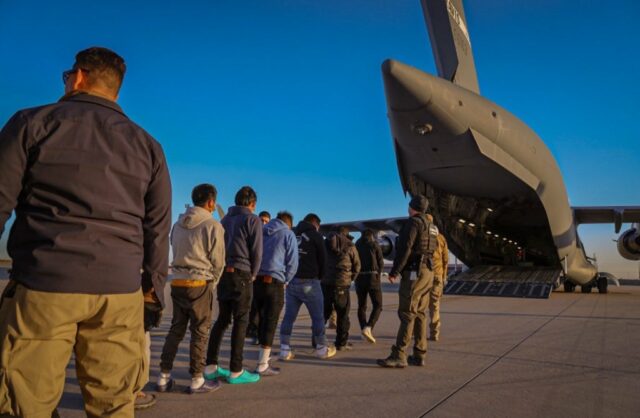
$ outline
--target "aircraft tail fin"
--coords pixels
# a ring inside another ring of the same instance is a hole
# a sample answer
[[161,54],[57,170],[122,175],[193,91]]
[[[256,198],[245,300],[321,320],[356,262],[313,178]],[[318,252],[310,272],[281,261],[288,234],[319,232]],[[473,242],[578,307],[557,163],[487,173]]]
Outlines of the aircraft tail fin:
[[433,52],[439,76],[446,79],[471,91],[479,93],[479,86],[471,47],[470,38],[462,5],[462,0],[421,0],[425,20],[428,28]]

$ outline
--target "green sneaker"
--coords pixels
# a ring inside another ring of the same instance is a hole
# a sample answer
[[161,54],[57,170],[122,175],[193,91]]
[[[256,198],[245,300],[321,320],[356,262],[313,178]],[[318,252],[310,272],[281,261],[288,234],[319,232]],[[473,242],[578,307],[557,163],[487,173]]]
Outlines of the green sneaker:
[[226,378],[230,376],[230,371],[229,369],[225,369],[219,366],[218,366],[215,372],[208,374],[209,373],[204,373],[204,375],[205,379],[209,380],[213,380],[219,378]]
[[247,370],[243,370],[243,371],[238,377],[234,378],[230,376],[227,377],[227,382],[230,384],[239,384],[254,383],[260,381],[260,375],[255,373],[248,372]]

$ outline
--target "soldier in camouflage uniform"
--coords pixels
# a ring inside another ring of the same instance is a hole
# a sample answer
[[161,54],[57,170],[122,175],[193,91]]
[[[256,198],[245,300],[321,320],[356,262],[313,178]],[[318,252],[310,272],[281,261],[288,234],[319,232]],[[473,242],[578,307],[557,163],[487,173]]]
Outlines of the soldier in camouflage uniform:
[[[439,341],[440,321],[440,300],[442,296],[444,286],[447,276],[448,263],[449,259],[448,255],[449,251],[445,237],[439,232],[437,239],[438,244],[433,256],[434,284],[431,290],[429,300],[430,326],[430,333],[429,340],[435,341]],[[433,222],[433,215],[427,214],[426,216],[429,221]]]

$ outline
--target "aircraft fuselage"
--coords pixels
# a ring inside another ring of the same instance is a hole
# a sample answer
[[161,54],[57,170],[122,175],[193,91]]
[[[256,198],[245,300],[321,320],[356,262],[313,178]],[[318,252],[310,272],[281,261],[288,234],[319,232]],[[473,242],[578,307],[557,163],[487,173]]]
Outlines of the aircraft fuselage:
[[441,231],[447,238],[451,251],[467,265],[510,265],[519,263],[562,268],[568,278],[579,284],[590,282],[597,274],[596,269],[587,259],[579,237],[559,167],[547,147],[527,125],[509,112],[475,93],[452,83],[396,61],[387,61],[382,65],[389,117],[400,176],[405,192],[425,194],[429,198],[431,210]]

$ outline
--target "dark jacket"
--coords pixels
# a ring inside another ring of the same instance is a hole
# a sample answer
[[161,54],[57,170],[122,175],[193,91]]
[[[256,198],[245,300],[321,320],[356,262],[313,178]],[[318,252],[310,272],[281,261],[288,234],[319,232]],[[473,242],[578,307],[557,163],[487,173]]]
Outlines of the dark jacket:
[[[427,249],[419,248],[423,237],[422,234],[429,234],[430,227],[434,227],[433,224],[425,219],[423,215],[417,214],[410,217],[405,221],[397,239],[397,247],[393,265],[389,275],[392,276],[397,276],[404,270],[410,267]],[[437,239],[437,227],[435,231]]]
[[361,270],[357,279],[358,283],[366,284],[372,287],[380,287],[380,276],[383,271],[384,265],[384,259],[381,248],[375,240],[369,240],[363,237],[361,237],[356,243],[356,249],[357,249],[361,264]]
[[325,240],[325,244],[327,248],[327,272],[323,281],[324,284],[332,285],[342,287],[346,287],[350,286],[352,281],[356,279],[360,270],[360,260],[355,246],[347,236],[337,233],[330,233]]
[[326,251],[322,235],[317,231],[312,223],[305,221],[301,221],[294,230],[297,240],[298,245],[299,263],[297,272],[295,277],[307,279],[311,278],[318,279],[322,279],[325,275]]
[[93,95],[77,94],[53,104],[20,111],[14,115],[0,132],[0,225],[4,230],[4,225],[14,208],[17,215],[8,239],[8,251],[13,261],[12,278],[30,288],[40,291],[93,294],[126,293],[154,288],[161,302],[168,268],[169,234],[171,223],[171,190],[169,173],[160,144],[127,117],[116,103]]
[[221,221],[225,231],[226,263],[227,267],[233,267],[250,273],[254,277],[258,274],[262,258],[263,246],[263,236],[262,229],[263,225],[260,219],[255,215],[247,207],[239,206],[232,206]]

